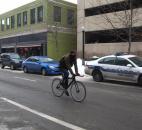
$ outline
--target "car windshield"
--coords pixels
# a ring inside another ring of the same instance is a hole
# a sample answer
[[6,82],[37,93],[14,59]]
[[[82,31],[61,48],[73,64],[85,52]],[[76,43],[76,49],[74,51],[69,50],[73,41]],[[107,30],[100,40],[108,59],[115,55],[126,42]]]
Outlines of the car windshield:
[[38,61],[43,62],[49,62],[53,61],[53,59],[44,57],[38,59],[40,60]]
[[133,62],[137,65],[137,66],[142,67],[142,58],[140,57],[130,57],[132,58],[128,58]]
[[17,54],[12,54],[9,56],[13,59],[20,59],[20,56]]

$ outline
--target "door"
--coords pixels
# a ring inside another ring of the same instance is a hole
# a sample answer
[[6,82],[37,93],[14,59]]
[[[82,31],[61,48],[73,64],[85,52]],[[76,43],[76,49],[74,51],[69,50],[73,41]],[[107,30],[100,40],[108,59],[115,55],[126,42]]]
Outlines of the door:
[[102,73],[104,78],[109,79],[115,79],[116,75],[115,68],[115,61],[116,57],[107,57],[102,59],[98,62],[98,63],[100,67],[100,69]]
[[116,70],[117,74],[117,78],[118,80],[127,81],[134,81],[135,79],[136,69],[133,64],[131,64],[128,60],[123,58],[117,57],[115,63],[117,67],[116,66],[117,72]]
[[41,72],[41,63],[40,65],[39,59],[35,58],[32,58],[31,67],[33,72]]

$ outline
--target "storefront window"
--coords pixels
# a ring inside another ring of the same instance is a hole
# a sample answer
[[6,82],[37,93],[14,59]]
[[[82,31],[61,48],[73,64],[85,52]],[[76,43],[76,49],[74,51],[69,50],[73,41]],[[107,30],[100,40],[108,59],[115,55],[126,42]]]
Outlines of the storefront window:
[[54,7],[54,22],[61,22],[61,7],[55,6]]
[[10,18],[6,18],[6,28],[9,29],[10,29]]
[[1,21],[1,31],[4,31],[5,21],[3,18]]
[[17,14],[17,27],[20,27],[21,25],[21,13]]
[[27,11],[23,12],[23,25],[26,25],[27,23]]
[[37,8],[38,14],[38,22],[42,22],[43,20],[43,6],[41,6]]
[[15,17],[13,16],[11,16],[11,28],[14,28],[15,24]]
[[74,11],[72,10],[68,10],[67,13],[67,22],[69,25],[73,25],[74,23]]
[[35,16],[35,9],[31,9],[30,13],[31,19],[31,24],[35,24],[36,17]]

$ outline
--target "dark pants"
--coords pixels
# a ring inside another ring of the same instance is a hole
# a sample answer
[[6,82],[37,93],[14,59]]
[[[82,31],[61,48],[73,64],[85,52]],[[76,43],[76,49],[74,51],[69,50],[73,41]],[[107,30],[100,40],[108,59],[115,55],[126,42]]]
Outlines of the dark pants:
[[66,89],[68,89],[68,81],[69,73],[67,69],[63,69],[62,71],[63,75],[63,87]]

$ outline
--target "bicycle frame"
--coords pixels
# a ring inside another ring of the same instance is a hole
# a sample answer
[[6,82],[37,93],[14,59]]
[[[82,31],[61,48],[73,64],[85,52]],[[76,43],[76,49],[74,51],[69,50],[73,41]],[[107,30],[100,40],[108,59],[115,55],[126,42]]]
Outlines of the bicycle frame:
[[[71,81],[69,81],[68,85],[68,89],[71,85],[72,84],[76,82],[76,81],[75,77],[69,77],[68,80],[71,79]],[[62,77],[62,79],[60,85],[62,83],[63,79]]]
[[76,82],[76,81],[75,77],[72,77],[67,79],[71,79],[71,80],[68,85],[68,89],[71,85],[72,84]]

